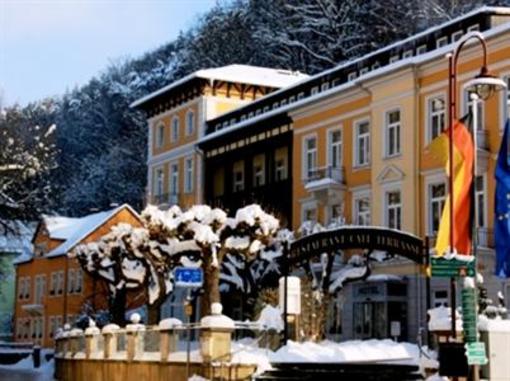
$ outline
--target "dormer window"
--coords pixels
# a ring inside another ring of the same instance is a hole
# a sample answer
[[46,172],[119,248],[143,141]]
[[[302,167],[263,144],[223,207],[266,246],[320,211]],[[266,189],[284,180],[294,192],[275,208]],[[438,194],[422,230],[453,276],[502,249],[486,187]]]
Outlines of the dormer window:
[[447,45],[448,43],[448,37],[446,36],[444,36],[436,40],[436,47],[439,48],[440,48]]
[[427,52],[427,45],[423,45],[419,46],[416,50],[416,54],[419,55],[423,54]]
[[357,74],[356,72],[352,72],[348,74],[348,81],[351,81],[357,78]]
[[413,50],[408,50],[403,53],[403,59],[405,59],[413,57]]
[[389,63],[391,64],[396,62],[400,59],[399,55],[395,55],[391,57],[390,58]]
[[462,30],[460,30],[452,34],[452,42],[456,42],[460,40],[462,38],[463,34],[464,34]]

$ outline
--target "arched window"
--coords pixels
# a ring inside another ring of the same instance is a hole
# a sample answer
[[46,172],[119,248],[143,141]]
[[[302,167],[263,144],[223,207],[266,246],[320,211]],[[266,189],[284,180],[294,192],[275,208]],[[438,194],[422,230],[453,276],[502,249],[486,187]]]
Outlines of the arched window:
[[195,121],[195,116],[193,111],[191,110],[189,110],[186,115],[186,135],[188,136],[193,134],[195,126],[194,127]]
[[156,146],[158,147],[162,147],[164,144],[164,133],[165,127],[163,123],[161,123],[157,125],[156,130]]
[[179,137],[179,119],[178,117],[174,117],[172,121],[171,138],[172,142],[174,142],[178,141]]

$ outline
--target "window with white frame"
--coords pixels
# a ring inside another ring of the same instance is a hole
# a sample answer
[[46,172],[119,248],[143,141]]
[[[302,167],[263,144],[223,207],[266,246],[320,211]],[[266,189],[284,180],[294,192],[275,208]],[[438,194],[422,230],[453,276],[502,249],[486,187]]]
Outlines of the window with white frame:
[[34,303],[37,304],[42,304],[45,296],[46,288],[46,275],[38,275],[35,277],[34,290]]
[[265,155],[263,154],[258,154],[260,155],[256,155],[253,159],[253,184],[256,188],[265,184]]
[[402,224],[402,209],[401,194],[400,190],[393,190],[385,192],[385,197],[386,215],[385,213],[386,221],[386,226],[393,229],[401,230]]
[[288,176],[288,151],[287,147],[282,147],[275,150],[275,155],[274,153],[275,161],[275,180],[278,181],[286,180]]
[[76,277],[75,275],[76,273],[75,269],[69,269],[68,272],[67,277],[68,275],[67,284],[67,293],[69,294],[73,294],[75,289],[75,281]]
[[337,221],[343,217],[342,209],[342,205],[340,204],[334,204],[328,207],[328,217],[329,221],[327,222],[331,223]]
[[354,198],[354,217],[353,222],[355,225],[366,226],[371,224],[370,195],[367,194],[365,195],[358,196]]
[[[485,118],[484,113],[484,102],[480,100],[477,100],[476,103],[477,110],[476,131],[483,131],[485,126],[484,119]],[[464,114],[471,113],[473,110],[473,104],[474,100],[471,99],[470,95],[471,94],[466,91],[465,93],[464,91]]]
[[428,123],[428,127],[427,142],[430,142],[441,134],[445,127],[446,119],[446,106],[445,97],[443,95],[434,97],[428,99],[427,109]]
[[485,176],[482,175],[475,178],[475,189],[476,215],[477,227],[483,228],[487,227],[486,214],[486,195]]
[[78,294],[82,292],[83,288],[83,273],[81,269],[76,269],[75,272],[75,282],[74,293]]
[[244,189],[244,161],[239,161],[234,163],[233,168],[233,191],[236,192],[243,191]]
[[317,209],[316,205],[308,205],[306,204],[302,206],[302,222],[309,221],[317,222]]
[[163,168],[157,168],[155,172],[154,192],[155,196],[160,196],[162,195],[164,191],[163,186],[164,188],[163,181],[164,181],[163,176],[164,178]]
[[341,168],[342,164],[342,130],[340,129],[328,130],[328,162],[330,167],[335,168]]
[[164,138],[165,128],[164,124],[161,123],[157,125],[156,130],[156,146],[159,148],[163,146],[164,144]]
[[304,139],[304,155],[303,159],[304,161],[303,165],[305,178],[311,178],[315,173],[317,166],[317,138],[314,136],[309,136]]
[[448,37],[446,36],[444,36],[436,40],[436,47],[439,48],[447,45],[448,43]]
[[195,127],[195,115],[193,111],[191,110],[189,110],[186,115],[186,135],[188,136],[193,134]]
[[64,291],[64,272],[63,270],[57,272],[57,280],[56,291],[56,295],[62,295]]
[[171,137],[171,141],[173,142],[177,142],[179,138],[179,121],[178,117],[174,117],[172,120]]
[[355,124],[355,141],[354,148],[355,166],[362,166],[370,164],[370,124],[368,120],[364,121],[360,121]]
[[461,30],[454,32],[452,35],[452,42],[456,42],[462,38],[463,34],[464,34],[462,30]]
[[401,126],[401,119],[400,110],[394,110],[386,113],[385,143],[385,153],[387,157],[395,156],[400,154],[401,148],[400,140]]
[[418,55],[419,55],[423,54],[427,52],[427,45],[422,45],[418,47],[417,46],[416,53]]
[[179,172],[178,163],[173,163],[171,164],[170,165],[170,182],[169,186],[170,192],[168,192],[172,195],[176,195],[180,192],[178,192],[179,188]]
[[193,190],[193,158],[186,158],[184,164],[185,162],[185,170],[184,189],[185,193],[191,193]]
[[444,182],[439,183],[429,184],[428,188],[429,202],[428,208],[429,214],[429,220],[428,225],[430,234],[435,235],[438,231],[443,209],[445,203],[446,197],[446,186]]
[[447,289],[443,289],[441,290],[434,290],[432,294],[432,304],[434,308],[444,306],[442,307],[447,307],[449,302],[449,298]]

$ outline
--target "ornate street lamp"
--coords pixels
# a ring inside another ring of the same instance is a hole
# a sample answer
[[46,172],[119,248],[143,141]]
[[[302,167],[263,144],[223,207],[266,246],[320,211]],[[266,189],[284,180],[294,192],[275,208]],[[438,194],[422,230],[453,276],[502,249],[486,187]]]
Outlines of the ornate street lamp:
[[[480,73],[474,78],[465,83],[464,90],[471,94],[476,94],[472,99],[475,106],[478,98],[482,101],[486,101],[488,99],[498,91],[503,89],[507,86],[504,81],[490,73],[487,62],[487,44],[482,34],[478,32],[470,32],[461,38],[452,53],[448,54],[449,64],[449,110],[448,114],[449,140],[449,189],[450,201],[449,205],[450,211],[450,249],[453,253],[455,239],[454,234],[454,194],[453,189],[454,183],[453,174],[454,170],[453,149],[453,129],[454,121],[457,117],[457,69],[458,59],[461,51],[468,41],[475,40],[479,41],[483,50],[483,63],[480,69]],[[456,339],[456,318],[455,311],[456,307],[455,294],[455,278],[451,278],[450,286],[451,298],[451,321],[452,337]],[[472,375],[478,380],[476,367]],[[476,136],[474,136],[475,152],[476,158]],[[476,125],[473,128],[473,135],[476,135]],[[474,165],[473,172],[476,175],[476,168]],[[475,181],[474,175],[472,180]],[[474,239],[475,244],[476,246],[476,239]]]

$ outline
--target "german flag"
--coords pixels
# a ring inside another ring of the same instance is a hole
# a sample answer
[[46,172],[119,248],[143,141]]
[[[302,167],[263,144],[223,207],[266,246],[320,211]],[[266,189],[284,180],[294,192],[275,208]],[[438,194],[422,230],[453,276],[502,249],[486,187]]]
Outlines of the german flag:
[[[463,123],[456,121],[453,128],[453,155],[454,159],[453,170],[453,184],[454,204],[453,208],[454,218],[454,233],[453,246],[459,254],[470,254],[471,248],[471,188],[473,180],[473,167],[475,150],[473,140],[470,133]],[[450,246],[450,194],[449,194],[444,205],[441,219],[437,235],[436,248],[436,254],[442,256],[447,252]],[[447,174],[449,174],[449,130],[446,130],[431,142],[428,149],[433,155],[441,159],[445,166]]]

